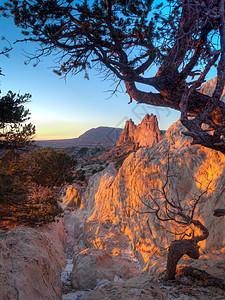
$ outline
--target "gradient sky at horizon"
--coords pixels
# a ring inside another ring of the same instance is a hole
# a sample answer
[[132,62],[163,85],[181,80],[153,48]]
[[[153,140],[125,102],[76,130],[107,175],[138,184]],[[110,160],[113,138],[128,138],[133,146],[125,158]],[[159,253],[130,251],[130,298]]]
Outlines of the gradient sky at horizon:
[[[124,92],[110,98],[109,90],[113,88],[111,87],[112,81],[104,81],[97,72],[91,71],[89,80],[84,79],[84,74],[81,73],[75,76],[68,76],[66,80],[62,79],[54,73],[51,68],[55,64],[53,56],[45,58],[34,68],[31,63],[28,65],[23,64],[26,60],[25,52],[33,52],[38,45],[33,44],[21,43],[14,45],[9,58],[1,56],[0,66],[4,75],[0,79],[0,87],[3,96],[9,90],[20,94],[29,93],[32,95],[31,102],[26,106],[30,109],[31,117],[30,121],[36,126],[37,132],[36,139],[60,139],[77,137],[90,128],[102,126],[119,127],[123,128],[126,120],[132,118],[137,125],[147,113],[156,115],[158,119],[160,129],[165,130],[174,122],[178,120],[180,113],[168,108],[163,108],[142,104],[138,104],[134,101],[129,105],[129,96]],[[0,17],[0,31],[2,36],[4,36],[12,43],[21,36],[20,31],[13,23],[13,19],[7,19]],[[0,49],[7,45],[6,40],[0,40]],[[150,70],[150,76],[154,75],[156,70]]]

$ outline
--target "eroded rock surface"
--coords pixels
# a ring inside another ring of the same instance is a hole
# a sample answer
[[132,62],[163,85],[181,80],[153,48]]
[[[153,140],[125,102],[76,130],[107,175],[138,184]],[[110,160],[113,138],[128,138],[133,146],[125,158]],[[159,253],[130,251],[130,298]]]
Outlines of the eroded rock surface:
[[73,288],[80,290],[86,290],[95,288],[99,282],[104,281],[115,281],[113,280],[123,281],[135,276],[141,273],[138,269],[134,267],[131,263],[119,256],[112,255],[106,251],[88,248],[81,252],[75,257],[73,270],[71,274],[71,280]]
[[20,227],[0,233],[0,300],[13,300],[17,299],[22,300],[60,300],[61,298],[61,278],[60,280],[61,269],[65,264],[65,260],[62,235],[63,227],[62,222],[54,225],[46,226],[43,231],[38,229],[34,229],[25,227]]
[[104,285],[84,296],[78,297],[78,299],[83,300],[92,300],[96,299],[101,300],[107,299],[114,300],[135,300],[139,299],[145,300],[162,299],[166,299],[164,295],[159,288],[157,283],[152,280],[152,278],[146,275],[141,275],[141,276],[133,278],[122,283],[116,282],[110,282]]
[[153,148],[141,148],[135,153],[129,155],[117,173],[113,172],[112,169],[103,172],[99,184],[99,179],[100,175],[98,175],[98,189],[94,197],[86,195],[89,203],[87,209],[88,218],[87,222],[94,221],[101,223],[109,222],[111,224],[118,227],[120,231],[126,234],[132,242],[132,248],[141,263],[143,268],[150,267],[155,263],[155,259],[166,255],[166,248],[175,237],[170,233],[176,229],[171,222],[160,222],[154,214],[142,214],[148,209],[143,203],[151,203],[152,190],[161,190],[162,186],[165,182],[165,176],[167,169],[168,153],[173,160],[172,166],[173,172],[177,176],[176,185],[171,185],[170,192],[171,197],[177,197],[177,186],[182,187],[178,190],[181,201],[186,201],[187,205],[191,205],[191,200],[188,195],[192,195],[196,197],[202,191],[207,190],[199,203],[196,212],[196,218],[202,221],[209,230],[210,234],[207,240],[200,243],[201,253],[206,252],[214,251],[223,247],[225,243],[225,219],[217,218],[213,216],[214,209],[224,207],[224,201],[225,156],[219,152],[199,146],[194,146],[190,145],[191,139],[181,134],[185,129],[179,121],[170,127],[166,134],[165,138]]

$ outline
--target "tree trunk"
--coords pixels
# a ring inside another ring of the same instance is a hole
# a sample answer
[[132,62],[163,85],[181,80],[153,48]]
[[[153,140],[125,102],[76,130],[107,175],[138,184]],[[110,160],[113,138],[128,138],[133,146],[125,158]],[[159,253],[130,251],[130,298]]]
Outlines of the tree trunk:
[[225,209],[216,209],[215,208],[214,213],[213,215],[217,217],[225,216]]
[[200,270],[196,268],[185,266],[183,267],[182,267],[180,271],[181,271],[182,275],[187,275],[197,279],[198,280],[202,280],[205,286],[214,286],[218,287],[224,291],[225,291],[225,281],[219,278],[213,276],[206,272],[207,271]]
[[175,277],[176,273],[176,269],[178,262],[184,254],[187,254],[190,258],[197,259],[198,259],[200,255],[199,252],[199,247],[196,242],[195,239],[186,239],[182,240],[176,240],[171,243],[168,254],[167,261],[166,276],[168,280],[173,280]]
[[175,278],[176,272],[176,267],[178,263],[178,262],[183,255],[186,254],[191,258],[196,259],[198,259],[200,255],[199,250],[199,246],[196,244],[200,241],[202,241],[208,238],[209,233],[207,228],[198,220],[191,220],[190,224],[194,224],[193,225],[201,230],[201,234],[200,235],[195,237],[194,234],[191,239],[177,240],[173,241],[170,246],[168,252],[167,261],[166,276],[168,280],[172,280]]

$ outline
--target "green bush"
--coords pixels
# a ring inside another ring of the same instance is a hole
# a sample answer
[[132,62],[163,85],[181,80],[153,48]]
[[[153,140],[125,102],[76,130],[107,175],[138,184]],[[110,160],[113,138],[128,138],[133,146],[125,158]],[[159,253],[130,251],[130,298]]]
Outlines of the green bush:
[[58,195],[61,187],[65,184],[70,183],[74,180],[74,169],[77,162],[64,152],[49,148],[42,148],[20,155],[12,150],[8,151],[0,157],[0,227],[5,228],[22,224],[35,226],[55,221],[56,217],[61,217],[63,212],[59,204],[59,199]]
[[59,187],[65,185],[63,184],[68,184],[72,183],[75,177],[74,174],[74,170],[78,162],[70,156],[65,152],[60,150],[56,150],[52,148],[40,148],[26,154],[24,154],[22,158],[26,166],[27,170],[29,170],[32,180],[35,184],[47,187]]

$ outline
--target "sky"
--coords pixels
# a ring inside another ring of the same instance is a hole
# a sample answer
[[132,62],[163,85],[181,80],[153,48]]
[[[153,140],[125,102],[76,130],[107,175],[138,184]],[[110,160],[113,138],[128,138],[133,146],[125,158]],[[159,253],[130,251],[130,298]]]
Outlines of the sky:
[[[36,126],[37,133],[35,139],[39,140],[58,139],[74,138],[79,136],[89,129],[101,126],[118,127],[123,128],[127,119],[132,119],[138,125],[147,113],[156,115],[158,119],[160,129],[165,130],[173,123],[177,121],[180,115],[177,111],[167,108],[163,108],[142,104],[138,104],[134,101],[129,105],[129,95],[125,91],[111,97],[111,93],[108,91],[112,89],[112,82],[103,80],[98,73],[92,70],[89,74],[90,80],[84,79],[84,74],[81,73],[75,76],[68,76],[66,80],[53,73],[52,68],[55,65],[53,57],[44,58],[34,69],[32,63],[25,65],[26,57],[26,52],[32,52],[38,45],[32,44],[19,43],[14,45],[9,58],[2,55],[0,58],[0,66],[4,75],[0,77],[0,88],[4,96],[8,90],[21,94],[30,93],[32,96],[31,102],[25,106],[30,109],[31,115],[30,121]],[[20,30],[13,24],[13,20],[0,17],[0,34],[12,43],[20,37]],[[0,40],[0,49],[7,45],[6,40]],[[156,70],[150,70],[149,76],[153,76]]]

